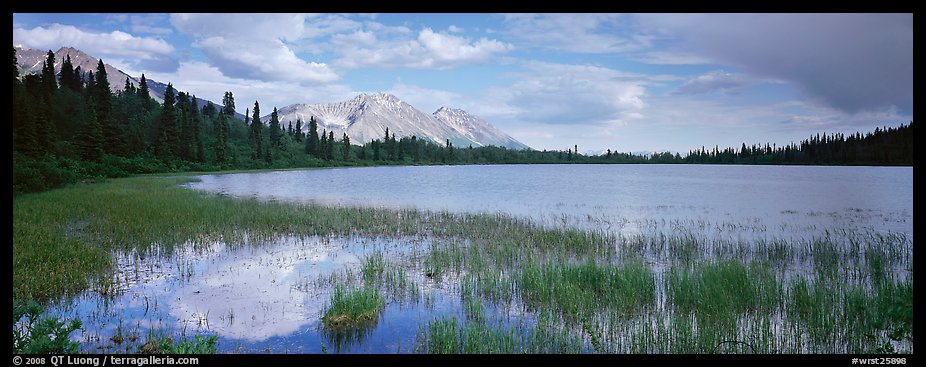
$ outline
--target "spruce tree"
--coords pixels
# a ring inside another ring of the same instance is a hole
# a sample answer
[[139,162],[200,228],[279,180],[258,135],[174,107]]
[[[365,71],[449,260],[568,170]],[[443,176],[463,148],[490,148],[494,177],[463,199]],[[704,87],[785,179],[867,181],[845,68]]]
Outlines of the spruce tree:
[[318,147],[318,151],[317,156],[318,158],[327,160],[328,159],[326,154],[327,148],[326,150],[327,144],[327,131],[323,129]]
[[320,157],[319,150],[319,135],[317,129],[317,123],[313,115],[312,117],[311,115],[309,123],[309,131],[306,144],[306,152],[316,157]]
[[326,157],[329,161],[334,159],[334,140],[333,131],[329,131],[329,134],[326,149]]
[[349,159],[349,158],[351,147],[350,140],[348,136],[345,131],[342,137],[342,156],[344,161],[350,160]]
[[[222,105],[223,103],[222,113],[232,118],[235,114],[235,105],[233,93],[229,91],[226,91],[223,97]],[[247,111],[246,113],[246,119],[247,117]]]
[[215,159],[216,163],[224,163],[226,160],[228,133],[228,123],[227,121],[230,117],[224,114],[220,114],[213,119],[214,123],[215,136],[216,136],[213,147],[215,155]]
[[168,84],[167,88],[164,94],[164,102],[161,111],[161,115],[158,120],[156,132],[155,136],[153,140],[155,151],[155,155],[162,160],[167,160],[175,158],[179,131],[177,124],[177,112],[176,112],[174,91],[172,84]]
[[210,101],[208,101],[207,105],[203,107],[202,112],[203,116],[211,119],[215,117],[218,111],[217,110],[214,104]]
[[274,107],[269,124],[270,146],[277,148],[281,147],[282,143],[282,138],[283,134],[279,120],[278,116],[278,112],[276,107]]
[[296,124],[295,127],[295,133],[294,137],[297,142],[302,142],[303,136],[302,129],[302,125],[301,118],[297,118]]
[[142,105],[146,111],[150,111],[152,107],[151,100],[150,92],[145,75],[142,74],[138,91],[138,94],[142,101]]
[[256,100],[251,121],[251,128],[250,133],[253,149],[253,153],[252,159],[259,160],[263,158],[262,133],[263,125],[260,120],[259,109],[259,104]]
[[69,54],[67,54],[63,62],[59,75],[59,83],[61,88],[67,88],[72,90],[76,92],[80,92],[79,80],[79,76],[75,75],[75,71]]
[[103,155],[103,147],[104,141],[102,127],[98,120],[94,99],[91,97],[88,104],[87,114],[84,125],[77,137],[77,143],[80,155],[82,159],[92,161],[100,161]]
[[190,113],[192,114],[190,122],[190,130],[193,135],[193,142],[195,149],[195,160],[198,162],[204,162],[204,154],[203,143],[201,135],[201,118],[196,98],[194,94],[191,103],[191,109]]
[[191,126],[190,100],[189,95],[183,92],[179,92],[177,95],[177,108],[180,132],[178,150],[177,150],[181,159],[192,162],[194,154],[192,150],[193,144],[193,136]]
[[124,141],[123,126],[112,120],[112,95],[105,66],[101,58],[97,65],[95,89],[91,93],[95,98],[97,113],[97,119],[102,127],[105,141],[104,149],[107,153],[114,154],[121,154],[124,150]]
[[55,54],[50,50],[48,50],[46,60],[43,64],[42,75],[42,81],[44,88],[44,98],[45,102],[50,102],[58,87],[55,70]]

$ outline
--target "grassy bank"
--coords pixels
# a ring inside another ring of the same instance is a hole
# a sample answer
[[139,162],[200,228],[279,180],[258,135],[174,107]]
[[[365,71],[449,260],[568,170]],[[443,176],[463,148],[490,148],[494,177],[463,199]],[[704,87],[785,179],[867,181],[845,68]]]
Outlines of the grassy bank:
[[427,237],[432,240],[423,254],[395,261],[373,252],[360,267],[332,277],[333,292],[321,320],[340,343],[361,338],[383,315],[384,305],[394,302],[418,302],[420,294],[415,280],[450,284],[461,300],[458,316],[444,315],[421,324],[416,350],[427,352],[581,352],[660,353],[853,353],[890,350],[912,341],[912,241],[903,236],[845,230],[825,231],[813,239],[746,242],[669,233],[621,236],[601,231],[546,227],[511,216],[294,204],[230,198],[193,191],[178,186],[191,178],[154,176],[117,179],[14,197],[14,299],[50,302],[88,290],[106,297],[120,280],[113,278],[114,253],[125,251],[164,255],[181,246],[199,246],[218,241],[232,245],[255,246],[285,236]]

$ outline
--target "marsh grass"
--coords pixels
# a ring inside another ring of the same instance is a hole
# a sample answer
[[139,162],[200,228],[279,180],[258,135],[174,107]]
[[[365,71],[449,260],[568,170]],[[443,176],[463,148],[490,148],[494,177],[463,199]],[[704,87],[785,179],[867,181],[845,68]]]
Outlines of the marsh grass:
[[[365,257],[359,267],[295,285],[300,290],[334,289],[321,321],[335,347],[362,339],[383,315],[387,301],[422,302],[418,279],[436,283],[451,282],[460,294],[463,320],[447,317],[429,321],[419,334],[419,349],[428,352],[568,352],[675,353],[856,353],[887,348],[887,340],[912,339],[912,239],[896,234],[834,230],[809,239],[740,239],[735,233],[762,230],[745,225],[701,222],[668,224],[676,230],[663,232],[655,221],[643,223],[641,235],[618,235],[599,230],[547,226],[502,214],[475,214],[269,202],[212,195],[177,186],[193,179],[180,177],[133,177],[14,197],[13,266],[14,299],[33,299],[48,303],[92,289],[105,297],[119,292],[123,280],[114,275],[115,254],[128,252],[140,257],[165,257],[182,247],[205,248],[219,241],[234,246],[259,246],[288,236],[429,238],[427,250],[397,260],[377,250]],[[523,313],[514,324],[498,322],[512,308]],[[689,226],[731,235],[711,237],[685,229]],[[178,264],[187,278],[197,277],[191,266]],[[484,346],[473,344],[481,337]]]
[[336,288],[328,305],[323,312],[321,333],[337,353],[346,350],[351,346],[361,343],[369,335],[379,322],[385,307],[385,300],[376,287],[365,287],[354,289],[348,289],[341,287]]

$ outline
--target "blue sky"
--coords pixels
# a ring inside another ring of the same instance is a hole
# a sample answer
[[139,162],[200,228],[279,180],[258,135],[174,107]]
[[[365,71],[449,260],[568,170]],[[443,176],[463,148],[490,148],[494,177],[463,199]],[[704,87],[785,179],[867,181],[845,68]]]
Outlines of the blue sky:
[[233,91],[240,111],[259,100],[263,111],[296,103],[342,102],[362,92],[390,92],[428,114],[442,106],[461,108],[486,120],[535,149],[566,149],[578,144],[580,151],[687,151],[705,146],[738,146],[744,142],[786,144],[822,132],[862,132],[912,121],[913,14],[206,14],[13,14],[13,43],[53,52],[64,45],[78,48],[134,76],[144,75],[207,99],[220,102],[225,91]]

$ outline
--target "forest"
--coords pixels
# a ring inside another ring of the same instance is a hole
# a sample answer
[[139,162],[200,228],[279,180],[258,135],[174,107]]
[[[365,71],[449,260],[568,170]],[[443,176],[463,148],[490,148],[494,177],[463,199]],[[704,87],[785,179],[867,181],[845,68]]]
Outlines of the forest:
[[687,155],[666,152],[641,155],[608,150],[602,155],[580,155],[577,144],[565,150],[513,150],[502,147],[456,147],[448,139],[443,145],[413,136],[396,137],[395,132],[384,131],[384,139],[353,143],[347,135],[337,136],[324,129],[319,133],[317,121],[279,121],[274,107],[269,123],[262,123],[260,102],[248,107],[243,120],[237,117],[234,96],[231,90],[225,93],[221,107],[210,103],[200,106],[196,97],[176,90],[169,84],[162,104],[152,97],[144,75],[137,86],[127,80],[122,90],[113,94],[102,59],[95,70],[84,71],[73,67],[68,56],[63,62],[60,72],[55,72],[56,55],[49,50],[41,73],[21,76],[13,47],[13,194],[43,191],[77,182],[150,173],[187,172],[344,166],[457,164],[543,164],[557,163],[614,164],[642,163],[852,165],[913,165],[913,121],[894,127],[882,127],[863,134],[821,134],[783,146],[765,143],[722,148],[717,146],[689,151]]

